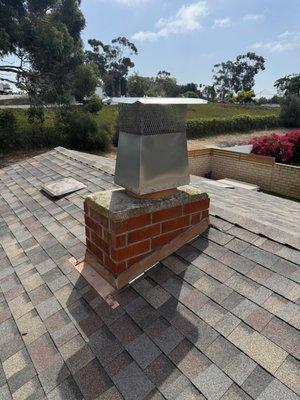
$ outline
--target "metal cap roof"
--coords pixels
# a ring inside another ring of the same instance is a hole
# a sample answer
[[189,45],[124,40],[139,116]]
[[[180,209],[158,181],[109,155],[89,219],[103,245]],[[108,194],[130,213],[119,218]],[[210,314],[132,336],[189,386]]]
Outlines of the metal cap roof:
[[207,104],[207,101],[203,99],[189,98],[171,98],[151,97],[114,97],[108,98],[103,100],[104,103],[109,104],[134,104],[138,103],[143,104],[148,104],[167,105],[180,104],[184,105],[195,104]]

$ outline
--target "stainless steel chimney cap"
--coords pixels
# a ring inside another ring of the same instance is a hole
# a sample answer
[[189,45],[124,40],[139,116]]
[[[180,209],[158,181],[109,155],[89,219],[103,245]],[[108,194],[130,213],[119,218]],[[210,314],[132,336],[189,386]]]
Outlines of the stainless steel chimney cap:
[[182,186],[190,183],[186,134],[186,109],[188,104],[206,104],[206,100],[198,99],[174,98],[111,98],[110,104],[119,104],[119,137],[115,176],[115,183],[125,188],[136,195],[141,196]]

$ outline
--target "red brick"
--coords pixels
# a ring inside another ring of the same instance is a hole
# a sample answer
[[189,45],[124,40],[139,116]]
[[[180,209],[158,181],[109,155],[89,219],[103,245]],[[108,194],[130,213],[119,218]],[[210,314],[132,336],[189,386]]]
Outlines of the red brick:
[[108,219],[96,211],[92,209],[90,209],[90,218],[96,222],[96,223],[101,225],[106,228],[108,227]]
[[191,215],[191,224],[194,224],[192,225],[199,223],[200,223],[200,222],[202,219],[202,213],[200,212],[201,213],[196,213]]
[[124,247],[126,244],[126,234],[121,235],[117,236],[116,236],[113,234],[109,235],[110,239],[109,240],[111,244],[112,247],[116,249]]
[[103,263],[104,259],[104,255],[103,251],[99,248],[93,243],[88,240],[87,241],[87,245],[86,243],[87,248],[90,252],[96,256],[97,260],[101,263]]
[[91,242],[87,237],[86,241],[86,245],[87,249],[91,251],[92,249],[93,244]]
[[104,241],[101,237],[94,232],[92,230],[91,235],[91,239],[94,244],[101,249],[107,253],[108,253],[108,243]]
[[145,257],[145,253],[144,255],[140,255],[136,257],[132,258],[128,260],[127,261],[127,268],[131,267],[133,265],[138,262],[143,258]]
[[85,227],[86,237],[87,239],[91,240],[91,231],[87,226]]
[[132,218],[129,219],[121,222],[111,222],[111,230],[117,234],[122,233],[136,229],[142,228],[150,224],[151,222],[151,214],[145,214],[140,216]]
[[151,248],[154,249],[161,247],[179,235],[184,229],[180,229],[178,230],[161,235],[156,237],[151,240]]
[[102,233],[103,229],[101,225],[97,224],[94,220],[89,217],[85,215],[85,225],[89,227],[89,228],[95,232],[100,236],[102,237]]
[[108,243],[109,243],[109,240],[110,236],[107,230],[105,229],[103,229],[103,233],[102,237],[105,242]]
[[145,228],[133,231],[129,233],[128,234],[128,241],[129,245],[131,243],[138,242],[151,237],[158,235],[160,232],[160,224],[156,224]]
[[104,261],[104,252],[96,246],[95,247],[95,251],[94,255],[96,256],[98,261],[102,264]]
[[190,218],[189,216],[186,216],[178,218],[162,223],[162,231],[163,233],[176,230],[180,228],[186,227],[190,225]]
[[183,206],[183,213],[186,214],[195,213],[201,211],[207,210],[209,207],[209,199],[204,199],[206,200],[201,200],[190,203]]
[[209,210],[206,210],[202,212],[202,217],[203,219],[208,217],[209,215]]
[[150,250],[150,240],[145,240],[147,241],[140,242],[123,248],[118,250],[111,249],[111,256],[113,260],[117,261],[121,261],[126,260],[135,256],[146,253]]
[[127,264],[126,266],[126,262],[116,263],[109,257],[106,254],[105,256],[104,263],[106,268],[108,269],[112,272],[118,274],[126,270]]
[[85,215],[89,216],[90,209],[86,202],[84,202],[84,211]]
[[173,218],[178,217],[182,215],[182,206],[178,206],[176,207],[175,207],[158,211],[153,213],[152,216],[152,222],[154,223],[163,221],[168,220]]

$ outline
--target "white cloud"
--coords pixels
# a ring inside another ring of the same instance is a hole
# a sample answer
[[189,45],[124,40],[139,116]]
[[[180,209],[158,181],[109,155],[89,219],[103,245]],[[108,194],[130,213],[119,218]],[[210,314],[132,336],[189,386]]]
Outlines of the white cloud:
[[261,20],[265,17],[264,16],[263,14],[248,14],[244,16],[243,15],[243,20],[246,21],[256,21]]
[[267,41],[263,42],[263,41],[255,43],[252,46],[253,49],[264,50],[266,50],[272,53],[281,53],[295,49],[299,47],[300,47],[300,32],[291,32],[287,31],[277,36],[277,38],[273,41]]
[[214,27],[222,28],[226,28],[231,26],[231,19],[228,17],[220,19],[215,19],[214,22]]
[[156,40],[159,38],[166,38],[172,35],[196,30],[201,28],[200,18],[208,14],[208,9],[205,1],[199,1],[193,4],[183,5],[174,16],[167,18],[163,18],[159,19],[155,26],[155,30],[151,31],[142,31],[135,33],[132,37],[133,40],[145,41],[146,40]]
[[117,3],[128,6],[137,6],[145,4],[150,1],[148,0],[115,0]]

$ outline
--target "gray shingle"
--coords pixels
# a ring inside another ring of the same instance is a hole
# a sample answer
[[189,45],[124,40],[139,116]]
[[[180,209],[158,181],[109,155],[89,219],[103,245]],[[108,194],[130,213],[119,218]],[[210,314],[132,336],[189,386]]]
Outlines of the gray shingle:
[[132,363],[120,371],[117,375],[113,377],[113,381],[122,394],[126,400],[143,400],[154,388],[153,384],[142,371],[135,363]]
[[257,366],[242,385],[242,389],[255,399],[261,394],[272,381],[274,378],[267,372],[259,366]]
[[299,397],[293,392],[285,386],[278,380],[274,379],[260,395],[257,399],[258,400],[299,400]]
[[182,334],[175,328],[171,326],[171,327],[167,328],[161,335],[154,339],[154,340],[157,345],[163,352],[167,354],[171,352],[183,339],[184,338]]
[[197,388],[201,391],[208,400],[216,400],[220,399],[229,388],[233,382],[216,366],[212,365],[209,367],[196,378],[193,382]]
[[84,398],[83,397],[77,385],[74,381],[73,378],[69,377],[56,387],[47,395],[48,399],[49,400],[81,400]]
[[127,350],[133,358],[139,365],[143,369],[144,369],[159,356],[161,352],[157,346],[144,334],[142,334],[136,339],[127,345],[126,348]]

